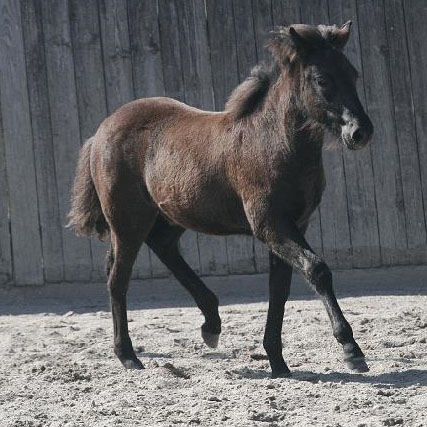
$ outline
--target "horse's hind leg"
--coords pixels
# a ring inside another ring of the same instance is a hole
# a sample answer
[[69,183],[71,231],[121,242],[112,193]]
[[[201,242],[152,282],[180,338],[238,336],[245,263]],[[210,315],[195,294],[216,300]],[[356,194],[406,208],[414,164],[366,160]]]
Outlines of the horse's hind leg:
[[[109,218],[111,233],[111,245],[108,262],[110,269],[108,279],[108,286],[110,297],[114,331],[114,352],[124,366],[130,369],[142,369],[143,365],[136,357],[128,331],[127,310],[127,304],[126,297],[133,265],[140,248],[155,220],[156,212],[149,208],[140,207],[136,209],[129,204],[118,204],[114,213],[113,218]],[[123,211],[119,214],[121,210],[119,206],[123,206]]]
[[167,266],[177,279],[193,297],[197,305],[202,312],[205,318],[205,322],[202,326],[201,330],[202,336],[205,342],[209,347],[214,348],[217,346],[220,332],[221,332],[221,322],[218,311],[218,299],[214,293],[207,287],[186,262],[179,253],[178,244],[179,239],[185,230],[178,226],[170,225],[163,217],[158,216],[154,225],[146,240],[146,242],[164,264]]

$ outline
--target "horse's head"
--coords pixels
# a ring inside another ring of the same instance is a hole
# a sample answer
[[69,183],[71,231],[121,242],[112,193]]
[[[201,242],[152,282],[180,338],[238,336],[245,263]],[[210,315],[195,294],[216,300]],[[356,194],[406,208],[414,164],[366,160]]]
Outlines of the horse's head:
[[271,51],[284,72],[290,77],[297,92],[297,102],[308,118],[324,126],[342,139],[343,143],[350,149],[359,149],[365,146],[371,138],[373,131],[373,125],[363,109],[356,90],[357,72],[342,51],[350,35],[351,21],[340,27],[319,25],[313,26],[298,24],[288,27],[280,27],[275,31],[269,45]]

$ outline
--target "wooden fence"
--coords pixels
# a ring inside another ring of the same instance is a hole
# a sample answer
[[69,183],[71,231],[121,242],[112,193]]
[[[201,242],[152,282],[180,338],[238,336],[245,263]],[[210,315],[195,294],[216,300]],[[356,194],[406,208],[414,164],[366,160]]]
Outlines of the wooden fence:
[[[0,0],[0,283],[35,284],[50,282],[103,280],[105,245],[93,240],[77,238],[63,226],[69,206],[69,193],[79,148],[83,140],[92,135],[103,118],[127,101],[141,97],[167,95],[197,107],[220,110],[232,89],[246,77],[251,67],[268,56],[263,47],[272,26],[296,23],[342,23],[351,18],[355,24],[346,52],[363,76],[359,86],[360,95],[375,125],[375,136],[371,147],[358,153],[342,150],[325,153],[324,160],[328,183],[324,199],[310,225],[308,239],[316,250],[335,268],[359,268],[386,265],[426,263],[427,137],[427,2],[422,0],[45,0]],[[250,237],[210,237],[188,231],[182,239],[182,251],[192,266],[203,274],[256,273],[268,269],[267,251]],[[142,247],[133,275],[140,278],[168,275],[166,269],[147,248]]]

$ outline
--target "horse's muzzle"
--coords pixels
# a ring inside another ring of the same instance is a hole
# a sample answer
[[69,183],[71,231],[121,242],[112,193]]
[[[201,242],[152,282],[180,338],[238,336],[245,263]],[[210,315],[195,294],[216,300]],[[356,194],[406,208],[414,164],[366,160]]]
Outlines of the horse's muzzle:
[[369,118],[365,116],[364,120],[360,122],[356,120],[348,121],[342,128],[342,139],[347,148],[353,150],[357,150],[361,149],[366,146],[372,137],[373,131],[373,125]]

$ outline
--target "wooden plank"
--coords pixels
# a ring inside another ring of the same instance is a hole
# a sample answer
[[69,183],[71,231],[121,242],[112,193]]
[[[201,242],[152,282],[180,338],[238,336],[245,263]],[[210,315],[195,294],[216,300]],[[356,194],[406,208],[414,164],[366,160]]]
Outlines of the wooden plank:
[[[53,142],[61,224],[65,225],[70,206],[70,192],[74,177],[76,164],[81,142],[75,82],[74,66],[69,23],[69,13],[68,2],[60,3],[53,0],[41,1],[42,9],[43,30],[45,38],[45,56]],[[76,237],[71,230],[63,228],[64,278],[68,281],[86,281],[91,279],[92,264],[89,240]]]
[[38,208],[35,167],[32,139],[31,122],[29,107],[23,40],[21,30],[21,15],[19,2],[8,0],[0,0],[0,89],[4,138],[7,167],[7,175],[10,191],[9,193],[14,277],[16,284],[41,284],[44,280],[42,266],[42,252],[39,228]]
[[[202,50],[203,34],[201,27],[203,21],[195,22],[196,11],[200,20],[200,7],[201,3],[186,2],[178,5],[175,0],[161,0],[159,4],[159,22],[164,82],[167,96],[200,107],[202,104],[195,105],[199,100],[193,95],[198,91],[203,91],[197,94],[201,97],[206,96],[205,87],[201,83],[198,69],[202,64],[197,63],[195,44],[201,43],[196,47]],[[183,256],[195,271],[200,272],[200,260],[198,244],[198,234],[192,231],[186,231],[180,240],[180,249]],[[186,79],[187,87],[185,87],[184,76],[188,72],[195,80],[189,82],[187,74]],[[184,53],[185,57],[181,59],[181,53]],[[206,75],[201,78],[206,79],[210,76]],[[195,38],[200,36],[200,40]],[[195,9],[198,5],[199,10]],[[186,93],[187,88],[188,98]]]
[[6,284],[11,283],[13,278],[11,244],[9,208],[9,189],[7,177],[7,172],[5,146],[3,131],[3,127],[1,111],[1,102],[0,104],[0,286]]
[[383,3],[372,0],[363,0],[356,2],[360,27],[368,30],[360,32],[361,47],[363,62],[366,97],[369,114],[375,126],[375,135],[371,145],[379,226],[380,244],[383,265],[394,265],[410,262],[406,249],[407,241],[404,206],[399,159],[394,122],[394,111],[390,75]]
[[[132,66],[135,98],[139,98],[157,96],[164,96],[164,88],[159,34],[157,6],[157,2],[142,2],[138,0],[128,0],[128,19],[130,38],[130,42],[132,57]],[[151,267],[151,259],[156,257],[144,243],[139,253],[133,271],[135,277],[140,279],[152,276]],[[155,258],[154,262],[159,261]]]
[[427,259],[426,240],[426,227],[424,215],[423,198],[420,175],[420,171],[413,105],[411,78],[406,39],[406,33],[403,9],[401,0],[390,0],[384,3],[385,9],[386,27],[389,50],[389,65],[390,69],[393,94],[394,114],[394,121],[396,128],[404,202],[407,236],[407,246],[411,259],[411,263],[425,263]]
[[[233,89],[239,84],[238,71],[238,63],[236,45],[236,38],[233,13],[233,6],[232,2],[222,0],[220,1],[207,1],[206,6],[211,59],[212,78],[215,106],[216,111],[223,110],[226,101]],[[227,248],[227,238],[217,237],[211,246],[211,250],[207,265],[216,266],[218,272],[224,274],[228,272],[230,267],[228,261],[231,248]],[[238,265],[231,268],[240,268]],[[206,249],[204,253],[206,256]]]
[[[301,9],[300,11],[301,2],[297,0],[272,0],[272,8],[273,22],[274,26],[288,26],[292,24],[301,22]],[[306,233],[306,239],[313,248],[319,255],[323,255],[322,247],[322,243],[319,208],[317,209],[310,219],[309,227]]]
[[409,55],[410,65],[410,74],[412,89],[413,106],[416,126],[416,139],[417,143],[419,164],[421,165],[420,172],[423,194],[423,203],[425,219],[427,223],[427,169],[425,165],[427,165],[427,132],[427,104],[425,95],[427,92],[427,80],[425,76],[427,68],[427,27],[425,23],[427,19],[427,3],[423,0],[404,0],[404,16],[406,27],[407,46]]
[[[107,115],[105,88],[98,12],[97,4],[93,2],[81,2],[77,0],[70,0],[70,20],[75,69],[75,74],[80,130],[82,142],[91,137],[96,131],[99,125]],[[105,280],[105,256],[107,248],[107,243],[99,241],[95,236],[91,241],[92,270],[91,275],[92,280]]]
[[[273,29],[272,6],[271,0],[253,0],[252,5],[254,32],[256,45],[256,50],[258,62],[271,63],[272,59],[271,55],[265,46],[269,38],[269,32]],[[269,272],[269,252],[267,246],[255,238],[254,241],[254,256],[255,268],[257,272]]]
[[271,55],[265,47],[269,37],[269,32],[273,29],[272,6],[271,0],[252,0],[253,21],[255,37],[258,62],[264,62],[271,63]]
[[39,1],[21,3],[22,25],[26,59],[27,79],[35,161],[37,182],[38,205],[42,239],[43,261],[45,280],[49,282],[60,282],[64,280],[62,230],[57,187],[54,154],[50,121],[50,116],[47,82],[41,10],[41,6]]
[[[127,3],[116,0],[100,0],[99,4],[104,66],[108,113],[110,114],[124,104],[135,98],[134,90],[132,61],[128,18]],[[147,246],[143,245],[137,258],[132,277],[137,278],[141,278],[149,276],[149,270],[154,269],[153,274],[157,276],[167,275],[167,270],[153,254],[149,255]],[[140,76],[141,80],[145,76]]]
[[[254,25],[253,20],[252,3],[245,0],[233,0],[232,4],[236,42],[237,60],[237,70],[239,83],[245,80],[250,74],[251,69],[257,64],[257,56]],[[251,236],[226,236],[229,269],[230,273],[251,273],[255,272],[255,263],[254,238]]]
[[[352,266],[357,268],[379,266],[381,262],[380,256],[378,223],[371,153],[371,149],[368,147],[361,151],[355,152],[348,150],[343,150],[344,168],[346,176],[346,190],[352,250]],[[366,105],[359,37],[359,27],[357,15],[356,4],[354,0],[343,2],[339,0],[328,0],[330,22],[340,24],[350,19],[353,20],[352,33],[345,49],[345,53],[354,66],[359,70],[361,77],[358,82],[358,95],[366,109]]]
[[[324,150],[323,155],[323,160],[327,184],[320,207],[320,221],[323,249],[323,254],[328,265],[333,268],[347,268],[351,267],[351,244],[347,205],[345,181],[345,176],[342,153],[342,148],[340,147],[333,151]],[[328,6],[327,0],[317,0],[309,2],[305,0],[301,2],[301,19],[304,23],[316,25],[329,23]]]

